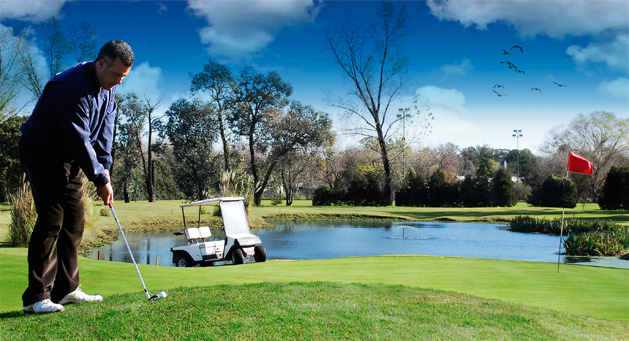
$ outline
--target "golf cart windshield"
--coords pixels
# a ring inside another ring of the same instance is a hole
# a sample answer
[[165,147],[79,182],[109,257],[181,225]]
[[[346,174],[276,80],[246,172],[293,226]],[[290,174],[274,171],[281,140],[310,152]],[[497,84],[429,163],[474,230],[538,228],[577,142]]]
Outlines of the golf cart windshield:
[[243,201],[238,200],[238,201],[220,201],[220,207],[226,234],[233,235],[233,234],[250,233],[246,212],[245,207]]

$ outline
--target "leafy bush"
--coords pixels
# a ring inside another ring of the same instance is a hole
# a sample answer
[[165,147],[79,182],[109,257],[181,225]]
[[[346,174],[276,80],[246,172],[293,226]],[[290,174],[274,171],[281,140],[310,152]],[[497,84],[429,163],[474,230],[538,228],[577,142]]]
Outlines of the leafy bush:
[[414,170],[410,170],[405,178],[404,184],[398,193],[396,191],[395,198],[395,206],[423,206],[426,204],[428,196],[428,190],[425,181],[421,174],[416,174]]
[[[614,256],[629,248],[629,227],[617,225],[609,221],[603,220],[565,219],[564,222],[564,235],[568,236],[564,242],[564,247],[568,255],[591,256]],[[525,216],[514,217],[510,222],[511,230],[515,232],[540,233],[554,235],[559,235],[561,230],[561,219],[555,219],[551,220],[543,218],[536,218]]]
[[510,176],[506,170],[500,167],[495,173],[491,184],[492,186],[491,188],[492,206],[511,207],[515,205],[516,201],[514,190],[514,184]]
[[615,256],[629,248],[629,227],[625,226],[617,226],[613,229],[609,230],[597,230],[592,232],[582,233],[571,233],[564,242],[564,246],[567,254],[572,255],[603,256]]
[[617,209],[629,210],[629,166],[619,167],[612,166],[605,179],[605,183],[602,190],[599,200],[599,205],[601,209],[608,210],[619,210]]
[[332,190],[328,185],[323,185],[314,190],[313,196],[313,200],[312,202],[313,206],[325,206],[338,205],[342,204],[342,200],[344,196],[344,192],[340,190]]
[[535,206],[572,208],[576,207],[578,197],[576,187],[570,179],[566,178],[559,178],[553,175],[549,175],[549,177],[543,182],[542,186],[533,190],[528,202]]
[[441,169],[437,169],[430,178],[428,185],[429,196],[427,205],[431,207],[451,207],[456,206],[459,199],[458,184],[454,183],[450,183],[446,181],[445,174]]

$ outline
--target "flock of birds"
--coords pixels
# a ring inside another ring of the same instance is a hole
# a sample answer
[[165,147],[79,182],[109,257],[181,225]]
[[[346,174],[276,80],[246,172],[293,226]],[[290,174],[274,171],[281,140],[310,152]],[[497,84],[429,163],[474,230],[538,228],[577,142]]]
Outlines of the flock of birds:
[[[513,69],[515,73],[519,73],[525,75],[525,71],[519,69],[516,65],[509,61],[501,61],[500,64],[505,64],[509,69]],[[499,97],[505,96],[508,94],[498,92],[496,89],[500,89],[505,90],[504,86],[500,84],[495,84],[493,87],[493,92]],[[510,51],[516,49],[520,51],[520,53],[524,53],[524,49],[518,45],[513,45],[509,51],[502,49],[504,55],[513,55]],[[533,87],[529,91],[537,91],[540,93],[542,92],[541,88]],[[567,85],[558,83],[559,82],[551,81],[559,87],[567,87]]]

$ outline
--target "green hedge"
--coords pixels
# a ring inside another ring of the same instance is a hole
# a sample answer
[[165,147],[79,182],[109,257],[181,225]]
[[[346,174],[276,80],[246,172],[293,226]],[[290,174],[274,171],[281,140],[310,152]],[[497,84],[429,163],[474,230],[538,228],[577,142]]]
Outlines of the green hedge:
[[[629,227],[617,225],[609,221],[604,220],[564,219],[564,233],[567,237],[563,244],[567,254],[577,256],[615,256],[625,252],[629,251]],[[543,218],[535,218],[527,216],[514,217],[510,222],[511,230],[515,232],[538,233],[553,235],[559,235],[561,231],[561,219],[555,219],[551,220]]]

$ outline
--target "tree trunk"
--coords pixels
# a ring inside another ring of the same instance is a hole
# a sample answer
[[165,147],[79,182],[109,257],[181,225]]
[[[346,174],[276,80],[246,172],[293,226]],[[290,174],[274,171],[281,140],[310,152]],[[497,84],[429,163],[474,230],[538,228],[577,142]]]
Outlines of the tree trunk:
[[224,120],[223,116],[222,109],[223,108],[219,107],[219,122],[220,134],[223,146],[224,160],[224,170],[227,171],[231,170],[230,161],[229,162],[230,157],[230,153],[229,146],[225,132]]
[[152,158],[152,148],[151,150],[152,142],[152,116],[149,110],[148,121],[149,124],[148,129],[148,137],[147,160],[147,166],[145,175],[146,183],[147,188],[148,202],[155,202],[155,183],[154,166]]
[[383,192],[386,197],[385,198],[386,205],[392,205],[392,186],[391,167],[390,162],[388,156],[388,152],[385,139],[384,139],[380,125],[376,125],[378,138],[378,141],[381,152],[381,156],[383,164],[384,176],[384,181]]

